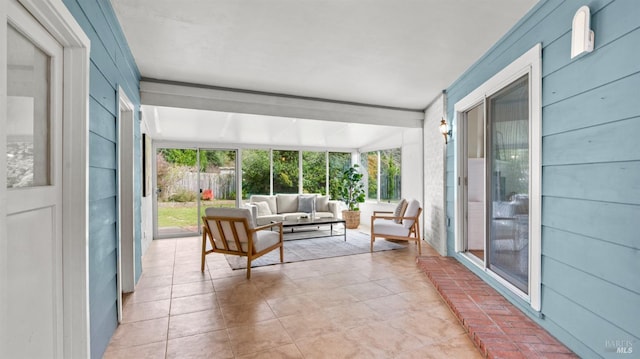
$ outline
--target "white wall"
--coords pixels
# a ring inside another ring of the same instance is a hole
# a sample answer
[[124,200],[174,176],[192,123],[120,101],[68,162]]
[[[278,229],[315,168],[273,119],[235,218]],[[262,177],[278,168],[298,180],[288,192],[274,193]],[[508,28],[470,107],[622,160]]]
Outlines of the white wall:
[[423,214],[425,223],[425,238],[432,247],[442,255],[446,255],[446,200],[444,188],[446,157],[446,148],[443,136],[439,130],[440,121],[447,118],[444,112],[446,98],[444,94],[433,101],[425,111],[425,118],[423,135],[424,149],[424,210]]
[[[422,205],[423,191],[423,173],[422,128],[417,128],[413,129],[403,129],[401,138],[397,138],[401,142],[386,142],[377,148],[364,149],[361,151],[366,151],[378,149],[384,149],[396,147],[400,146],[402,151],[401,166],[401,189],[402,197],[406,199],[418,199]],[[367,202],[360,205],[361,215],[361,225],[370,226],[370,218],[374,211],[393,211],[397,205],[393,203],[387,203]],[[422,218],[421,228],[424,228],[424,214]]]

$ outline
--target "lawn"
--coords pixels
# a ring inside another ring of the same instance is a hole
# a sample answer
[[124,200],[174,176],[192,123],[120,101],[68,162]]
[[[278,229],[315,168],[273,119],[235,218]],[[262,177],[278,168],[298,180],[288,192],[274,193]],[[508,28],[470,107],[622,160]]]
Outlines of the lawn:
[[[197,202],[158,202],[158,228],[169,227],[197,227],[198,219],[197,206]],[[235,200],[214,200],[212,201],[201,201],[201,205],[203,212],[206,207],[226,207],[231,208],[235,207]]]

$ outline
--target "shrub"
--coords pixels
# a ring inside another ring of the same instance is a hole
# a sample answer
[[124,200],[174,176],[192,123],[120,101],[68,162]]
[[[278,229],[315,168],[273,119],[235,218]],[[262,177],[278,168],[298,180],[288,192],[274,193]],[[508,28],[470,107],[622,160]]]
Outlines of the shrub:
[[196,195],[193,191],[189,191],[185,189],[179,189],[177,192],[169,197],[169,201],[178,202],[194,202],[196,199]]

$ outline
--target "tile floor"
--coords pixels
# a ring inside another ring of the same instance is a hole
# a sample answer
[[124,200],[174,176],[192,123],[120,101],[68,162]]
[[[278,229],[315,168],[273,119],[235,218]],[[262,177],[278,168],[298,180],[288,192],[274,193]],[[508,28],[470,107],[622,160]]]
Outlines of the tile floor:
[[[208,255],[205,273],[199,271],[200,238],[155,240],[143,258],[144,273],[134,292],[124,300],[123,320],[111,339],[104,358],[482,358],[460,324],[415,262],[417,251],[415,245],[407,245],[406,249],[254,268],[251,280],[246,280],[244,270],[231,271],[223,255],[215,254]],[[423,255],[437,255],[428,245],[423,244]]]

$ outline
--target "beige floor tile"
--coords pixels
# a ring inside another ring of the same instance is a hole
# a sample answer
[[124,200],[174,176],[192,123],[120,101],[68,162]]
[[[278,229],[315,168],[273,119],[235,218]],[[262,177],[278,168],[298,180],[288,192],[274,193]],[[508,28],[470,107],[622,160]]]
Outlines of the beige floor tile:
[[278,320],[268,320],[270,321],[260,322],[254,325],[237,327],[228,329],[229,337],[231,340],[233,350],[236,355],[240,355],[258,352],[282,346],[293,343],[289,335]]
[[375,354],[367,348],[351,341],[341,332],[337,332],[318,336],[305,338],[295,342],[305,359],[321,359],[330,358],[334,359],[349,358],[375,358]]
[[221,359],[234,357],[231,347],[229,339],[225,330],[211,332],[180,338],[170,339],[167,344],[167,359],[172,358],[182,359],[183,358],[188,358],[192,359],[203,358]]
[[195,295],[186,297],[176,298],[172,299],[171,306],[170,315],[178,315],[187,313],[200,311],[213,309],[218,307],[215,293],[207,293],[209,294]]
[[250,359],[297,359],[304,358],[294,343],[280,347],[274,348],[259,352],[238,356],[235,358]]
[[424,345],[420,340],[409,332],[401,328],[396,328],[388,326],[386,322],[374,322],[363,326],[353,328],[345,332],[345,337],[354,343],[367,348],[378,357],[392,358],[404,351],[417,349]]
[[264,300],[256,287],[250,282],[246,282],[224,290],[216,290],[216,294],[219,302],[221,306],[230,305],[235,305],[239,304],[260,302]]
[[168,286],[172,285],[173,279],[173,275],[167,275],[149,276],[143,273],[142,277],[141,277],[136,286],[136,289],[142,289],[156,287],[164,286]]
[[166,341],[168,328],[168,317],[158,319],[128,323],[119,325],[111,339],[109,346],[111,350],[125,348],[140,345]]
[[188,296],[202,294],[212,293],[214,290],[211,281],[207,280],[203,281],[181,284],[174,284],[171,293],[171,297],[175,298]]
[[126,295],[125,304],[132,303],[138,303],[152,301],[162,300],[171,298],[171,294],[172,290],[171,286],[163,286],[159,287],[141,288],[136,288],[134,292]]
[[228,328],[251,325],[268,320],[275,319],[276,317],[268,304],[264,301],[260,301],[258,302],[246,303],[235,305],[229,305],[221,306],[221,310],[224,318],[225,323]]
[[280,321],[291,337],[296,341],[303,338],[314,337],[339,331],[341,329],[321,310],[316,311],[300,313],[279,318]]
[[173,278],[173,284],[182,284],[194,282],[205,281],[210,281],[210,276],[208,272],[201,272],[198,268],[198,270],[179,272],[174,273]]
[[302,295],[314,302],[320,308],[327,308],[332,307],[358,302],[359,300],[355,297],[351,295],[348,291],[342,288],[336,288],[319,291],[309,292]]
[[[218,254],[207,256],[204,275],[200,271],[200,238],[154,241],[142,260],[146,269],[134,293],[126,296],[124,310],[125,323],[117,329],[105,354],[106,358],[315,358],[480,358],[479,353],[438,293],[415,264],[416,248],[410,244],[405,249],[254,268],[251,280],[246,279],[244,270],[231,270],[224,256]],[[437,255],[427,245],[422,255]],[[162,314],[160,319],[144,320]],[[170,316],[166,318],[167,302]]]
[[220,310],[216,308],[214,309],[196,312],[173,316],[170,317],[169,324],[168,338],[171,339],[225,329],[226,328],[223,316]]
[[378,321],[383,320],[377,313],[365,304],[361,302],[358,302],[330,308],[324,309],[324,311],[328,318],[331,319],[336,327],[345,329],[361,326]]
[[107,350],[102,359],[164,359],[166,350],[166,342],[163,341],[154,343],[114,350]]
[[375,283],[369,282],[360,283],[346,286],[344,288],[347,292],[356,298],[361,301],[365,301],[371,299],[387,296],[393,294],[392,292],[385,288]]
[[271,299],[268,299],[267,302],[277,317],[280,317],[292,315],[309,311],[319,310],[320,308],[314,301],[301,294],[297,295]]
[[124,323],[167,317],[169,314],[170,304],[171,300],[167,299],[165,300],[144,302],[138,303],[127,303],[123,309],[122,323]]

